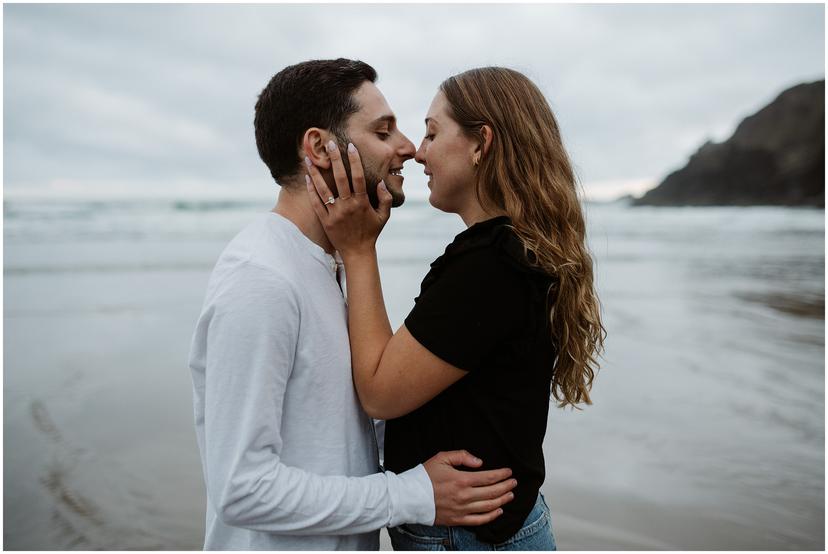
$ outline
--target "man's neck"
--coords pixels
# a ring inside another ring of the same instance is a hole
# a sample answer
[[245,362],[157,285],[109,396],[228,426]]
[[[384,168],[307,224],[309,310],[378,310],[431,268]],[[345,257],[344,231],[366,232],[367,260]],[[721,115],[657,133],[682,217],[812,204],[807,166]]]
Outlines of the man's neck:
[[299,187],[281,188],[276,205],[271,211],[280,215],[291,221],[305,236],[325,250],[329,254],[333,255],[335,251],[309,201],[307,189],[303,186]]

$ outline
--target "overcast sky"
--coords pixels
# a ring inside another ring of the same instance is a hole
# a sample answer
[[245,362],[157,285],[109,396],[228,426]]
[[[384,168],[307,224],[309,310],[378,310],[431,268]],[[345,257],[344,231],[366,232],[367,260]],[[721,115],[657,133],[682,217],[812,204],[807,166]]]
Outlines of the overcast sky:
[[[742,118],[759,109],[791,85],[824,78],[824,8],[823,4],[557,5],[374,5],[34,5],[4,4],[4,181],[5,195],[246,197],[271,195],[275,186],[256,152],[252,123],[255,98],[272,75],[283,67],[306,59],[344,57],[363,59],[379,71],[379,86],[398,115],[402,131],[418,145],[425,129],[422,120],[439,83],[448,76],[475,66],[504,65],[523,71],[541,87],[556,114],[582,184],[589,197],[606,197],[626,191],[640,192],[681,166],[706,139],[725,140]],[[422,167],[411,160],[405,164],[406,188],[410,197],[427,194]]]

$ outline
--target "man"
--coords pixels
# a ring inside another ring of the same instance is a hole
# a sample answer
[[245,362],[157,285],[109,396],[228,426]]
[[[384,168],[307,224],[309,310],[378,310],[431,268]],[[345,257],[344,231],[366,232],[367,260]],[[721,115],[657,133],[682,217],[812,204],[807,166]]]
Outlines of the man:
[[378,529],[403,524],[479,525],[496,518],[515,484],[508,469],[485,472],[460,472],[452,466],[480,467],[481,462],[466,452],[441,453],[416,468],[401,474],[378,473],[377,446],[372,422],[361,408],[352,382],[343,277],[333,249],[309,203],[304,181],[303,158],[310,158],[333,184],[327,145],[331,140],[358,146],[375,204],[377,181],[384,180],[399,206],[403,201],[401,167],[415,152],[413,144],[397,129],[395,117],[375,85],[376,71],[362,62],[340,59],[310,61],[291,66],[276,74],[258,98],[254,123],[258,152],[281,188],[276,206],[237,235],[220,256],[210,280],[203,309],[193,339],[190,362],[193,378],[196,428],[207,490],[206,549],[325,550],[378,549]]

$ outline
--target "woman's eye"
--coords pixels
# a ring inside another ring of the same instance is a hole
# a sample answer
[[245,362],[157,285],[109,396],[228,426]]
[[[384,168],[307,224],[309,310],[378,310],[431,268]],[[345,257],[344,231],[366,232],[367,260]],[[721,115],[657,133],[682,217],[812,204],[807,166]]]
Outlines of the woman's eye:
[[378,137],[382,140],[386,140],[391,136],[390,133],[380,131],[376,133]]
[[434,136],[434,134],[427,134],[425,137],[426,140],[433,140]]

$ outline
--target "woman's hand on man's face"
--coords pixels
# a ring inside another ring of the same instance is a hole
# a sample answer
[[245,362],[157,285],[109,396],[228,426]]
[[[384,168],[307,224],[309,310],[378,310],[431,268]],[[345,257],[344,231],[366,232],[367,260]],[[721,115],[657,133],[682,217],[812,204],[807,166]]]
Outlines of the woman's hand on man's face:
[[334,141],[330,141],[327,146],[337,190],[338,198],[334,198],[323,177],[307,156],[305,162],[307,170],[306,183],[310,202],[329,239],[343,258],[352,254],[373,253],[376,240],[390,216],[392,197],[382,181],[377,188],[377,194],[379,201],[378,209],[374,209],[369,202],[362,164],[358,153],[353,144],[349,144],[347,149],[351,172],[352,183],[349,182],[340,151]]

